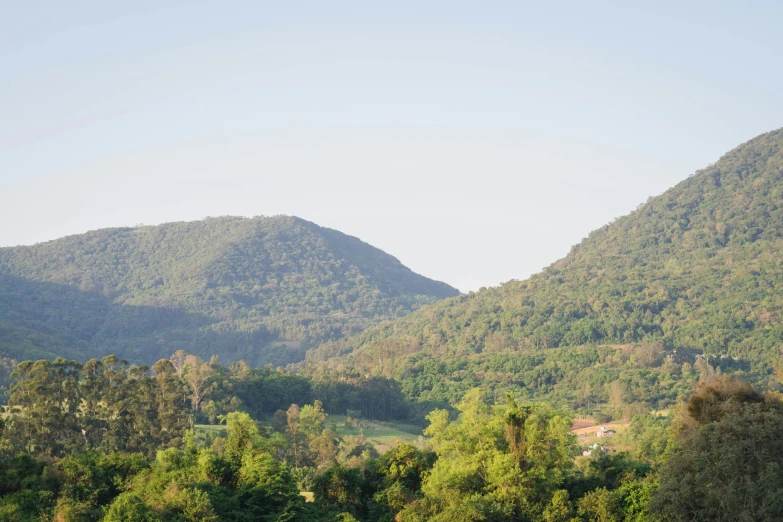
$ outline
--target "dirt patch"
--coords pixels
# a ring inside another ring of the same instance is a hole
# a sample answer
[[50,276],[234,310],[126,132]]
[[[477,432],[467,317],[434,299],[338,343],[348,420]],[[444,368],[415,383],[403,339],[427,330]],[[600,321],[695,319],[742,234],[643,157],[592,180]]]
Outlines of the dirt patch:
[[593,419],[587,418],[579,418],[573,420],[571,427],[571,431],[582,429],[594,426],[596,425]]
[[571,431],[578,435],[595,435],[600,428],[602,426],[609,430],[613,430],[618,431],[624,429],[630,422],[614,422],[612,423],[607,423],[580,428],[576,428],[576,429],[572,427]]

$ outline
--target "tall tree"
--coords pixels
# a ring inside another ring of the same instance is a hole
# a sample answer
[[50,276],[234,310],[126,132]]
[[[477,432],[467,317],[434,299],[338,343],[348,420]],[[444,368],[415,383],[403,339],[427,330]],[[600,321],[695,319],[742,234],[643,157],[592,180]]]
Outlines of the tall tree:
[[213,367],[196,356],[192,355],[188,355],[184,360],[183,369],[183,376],[189,387],[191,392],[190,396],[192,409],[198,413],[201,403],[208,392],[212,377],[215,373]]
[[157,402],[156,406],[160,424],[161,436],[165,441],[164,445],[175,443],[183,436],[188,417],[186,409],[185,397],[186,393],[183,383],[177,374],[174,366],[169,360],[161,359],[152,368],[157,386]]

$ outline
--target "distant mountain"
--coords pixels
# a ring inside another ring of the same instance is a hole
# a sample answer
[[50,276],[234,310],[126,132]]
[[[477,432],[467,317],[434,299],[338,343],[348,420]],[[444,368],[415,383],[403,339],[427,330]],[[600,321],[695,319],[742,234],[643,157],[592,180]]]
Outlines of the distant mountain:
[[0,249],[0,353],[18,359],[57,355],[79,358],[116,353],[132,361],[150,363],[181,348],[205,357],[218,354],[223,362],[240,359],[256,365],[287,363],[303,359],[306,348],[355,333],[375,323],[400,317],[423,305],[458,293],[457,289],[414,273],[393,257],[353,237],[294,217],[280,216],[248,219],[232,217],[210,218],[196,222],[100,230],[40,244]]
[[[666,349],[689,348],[717,357],[721,355],[757,361],[775,361],[783,352],[783,129],[759,136],[724,155],[718,162],[700,171],[663,194],[650,199],[630,214],[594,231],[561,260],[528,279],[448,299],[392,322],[374,326],[352,337],[323,346],[307,355],[310,361],[331,360],[334,367],[389,373],[402,378],[417,372],[431,372],[422,361],[448,362],[484,360],[497,354],[508,354],[509,360],[535,351],[541,365],[551,348],[564,347],[656,343]],[[485,378],[484,371],[510,371],[483,366],[477,382]],[[504,378],[512,381],[515,369]],[[591,364],[606,357],[597,355]]]

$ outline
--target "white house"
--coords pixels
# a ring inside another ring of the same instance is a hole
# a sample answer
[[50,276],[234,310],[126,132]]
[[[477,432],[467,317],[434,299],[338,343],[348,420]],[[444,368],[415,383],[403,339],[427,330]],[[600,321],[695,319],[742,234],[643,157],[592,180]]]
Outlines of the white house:
[[596,433],[597,438],[598,437],[610,437],[614,435],[616,430],[608,429],[606,427],[602,426]]

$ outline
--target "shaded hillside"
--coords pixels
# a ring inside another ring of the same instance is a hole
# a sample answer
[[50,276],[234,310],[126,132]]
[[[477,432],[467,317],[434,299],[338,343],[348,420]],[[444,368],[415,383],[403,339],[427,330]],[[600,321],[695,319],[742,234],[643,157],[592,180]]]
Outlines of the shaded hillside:
[[509,282],[498,287],[445,300],[396,321],[376,326],[348,339],[325,345],[307,355],[313,362],[342,355],[330,364],[335,367],[382,371],[400,376],[421,370],[422,358],[448,362],[559,347],[606,344],[657,343],[669,350],[682,347],[754,360],[769,360],[780,355],[783,338],[783,129],[759,136],[729,152],[715,164],[699,172],[625,216],[591,233],[564,258],[527,280]]
[[378,321],[397,318],[426,303],[457,294],[456,289],[413,273],[395,258],[351,236],[294,217],[226,218],[142,227],[99,230],[36,245],[0,249],[0,350],[16,358],[36,357],[54,353],[81,358],[115,352],[131,360],[149,362],[181,348],[206,357],[216,353],[224,360],[246,359],[250,364],[283,363],[300,360],[308,346],[357,332]]

